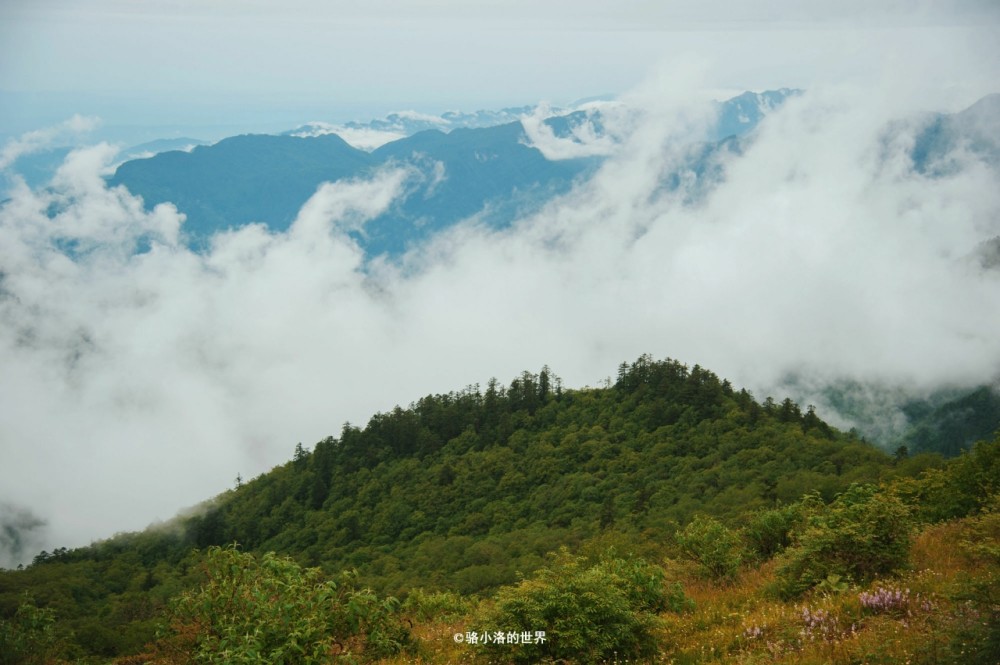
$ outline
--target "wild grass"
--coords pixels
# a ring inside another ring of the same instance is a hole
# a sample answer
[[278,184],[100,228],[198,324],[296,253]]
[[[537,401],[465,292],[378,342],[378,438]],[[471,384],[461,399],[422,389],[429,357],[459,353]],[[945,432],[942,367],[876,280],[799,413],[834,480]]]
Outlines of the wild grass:
[[[827,585],[795,600],[784,601],[775,593],[777,564],[774,560],[754,567],[744,567],[732,581],[711,581],[693,565],[669,560],[663,562],[670,581],[679,581],[694,603],[694,609],[683,613],[664,612],[657,634],[660,653],[644,662],[680,665],[722,663],[741,665],[785,664],[818,665],[902,664],[919,665],[976,662],[989,663],[990,635],[983,632],[994,630],[996,608],[980,597],[995,592],[995,581],[1000,580],[1000,562],[976,553],[997,548],[996,533],[982,528],[983,518],[968,518],[925,527],[913,536],[909,568],[897,575],[859,586],[846,581]],[[421,621],[412,628],[418,645],[417,652],[382,660],[385,665],[489,662],[474,648],[454,641],[453,634],[474,629],[474,611],[450,621]]]

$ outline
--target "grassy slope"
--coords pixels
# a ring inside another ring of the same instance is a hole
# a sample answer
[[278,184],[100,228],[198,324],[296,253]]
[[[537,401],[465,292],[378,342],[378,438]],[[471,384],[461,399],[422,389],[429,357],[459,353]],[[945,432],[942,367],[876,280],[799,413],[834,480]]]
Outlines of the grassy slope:
[[[685,614],[665,613],[660,638],[662,649],[656,663],[814,664],[895,663],[988,663],[996,655],[983,640],[988,639],[989,603],[998,601],[1000,514],[992,517],[964,518],[927,526],[914,537],[910,569],[893,578],[878,581],[864,587],[849,586],[839,591],[817,592],[796,601],[781,602],[769,591],[775,580],[775,561],[745,569],[733,584],[721,585],[704,580],[693,567],[670,559],[662,562],[695,601],[695,611]],[[419,652],[381,660],[382,665],[464,663],[482,662],[473,648],[453,642],[453,633],[476,629],[475,611],[464,616],[419,622],[412,630],[420,642]],[[862,591],[873,591],[880,586],[909,591],[909,601],[900,611],[878,614],[863,609],[858,597]],[[824,610],[831,619],[809,632],[802,618],[805,608],[814,614]],[[975,553],[976,546],[993,544],[993,556]],[[996,627],[997,606],[993,605],[992,627]]]

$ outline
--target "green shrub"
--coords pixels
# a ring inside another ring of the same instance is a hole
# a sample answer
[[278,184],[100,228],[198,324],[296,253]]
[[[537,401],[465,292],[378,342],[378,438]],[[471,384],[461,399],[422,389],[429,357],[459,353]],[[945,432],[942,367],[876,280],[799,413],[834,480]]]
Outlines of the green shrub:
[[678,584],[666,586],[662,569],[639,559],[604,558],[594,566],[586,567],[582,558],[570,556],[564,549],[550,567],[538,571],[533,578],[500,590],[494,606],[481,617],[480,626],[487,635],[527,633],[532,636],[544,631],[544,640],[515,643],[488,642],[480,647],[492,661],[531,663],[561,659],[575,663],[594,663],[619,659],[649,658],[657,652],[657,644],[652,631],[661,623],[656,613],[666,610],[680,611],[692,605]]
[[749,550],[756,560],[763,562],[769,560],[786,549],[791,543],[792,532],[800,517],[800,510],[797,504],[779,508],[755,511],[749,515],[747,522],[742,531],[744,539]]
[[371,590],[352,588],[349,576],[340,584],[321,580],[319,569],[302,569],[292,560],[269,553],[260,558],[229,548],[208,549],[205,561],[206,580],[197,590],[185,593],[175,600],[171,609],[172,637],[161,644],[162,649],[171,653],[182,662],[229,664],[274,663],[297,664],[328,663],[337,655],[352,657],[360,653],[367,657],[379,657],[399,652],[408,641],[409,635],[396,616],[398,601],[391,598],[380,601]]
[[848,490],[837,496],[831,504],[825,505],[817,494],[804,497],[802,504],[805,517],[803,526],[793,535],[794,545],[787,550],[777,571],[779,591],[785,597],[797,596],[834,574],[859,583],[865,583],[879,576],[890,574],[904,567],[908,562],[912,521],[909,508],[894,494],[869,485],[852,485]]
[[926,469],[917,479],[901,479],[896,483],[901,492],[915,508],[916,516],[929,523],[971,515],[988,508],[990,497],[1000,492],[1000,433],[991,442],[981,441],[975,444],[972,449],[949,461],[946,467]]
[[675,536],[677,544],[684,556],[698,563],[703,575],[711,579],[729,581],[735,578],[743,561],[743,547],[738,535],[713,518],[699,515]]
[[958,543],[959,548],[967,555],[973,559],[985,564],[1000,565],[1000,492],[987,498],[980,513],[964,520],[961,536]]
[[995,570],[978,579],[964,579],[953,597],[957,609],[950,648],[954,658],[953,662],[972,665],[993,665],[1000,662],[1000,575]]
[[466,614],[471,610],[471,604],[469,600],[455,593],[444,591],[428,592],[418,588],[410,591],[402,606],[403,610],[420,621],[443,620],[450,620]]
[[55,614],[53,610],[40,608],[29,602],[23,602],[18,608],[13,618],[8,621],[0,620],[0,665],[29,665],[49,662],[49,658],[55,651],[57,643],[54,627],[55,621]]

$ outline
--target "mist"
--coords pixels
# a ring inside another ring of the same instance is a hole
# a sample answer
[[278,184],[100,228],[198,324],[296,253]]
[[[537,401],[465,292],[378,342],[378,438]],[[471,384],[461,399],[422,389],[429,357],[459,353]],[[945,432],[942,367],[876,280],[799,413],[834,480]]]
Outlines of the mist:
[[[908,394],[988,382],[1000,375],[1000,272],[969,259],[984,240],[1000,235],[998,171],[969,150],[950,155],[949,168],[932,176],[916,173],[908,154],[926,121],[927,89],[886,80],[812,88],[770,115],[739,153],[718,153],[719,177],[708,182],[685,168],[695,137],[713,122],[710,104],[687,101],[698,76],[667,71],[624,97],[631,110],[605,141],[567,145],[535,132],[554,159],[582,150],[608,157],[594,177],[502,232],[470,219],[395,261],[367,258],[347,234],[409,194],[414,172],[388,168],[370,179],[322,185],[285,234],[255,224],[217,235],[203,253],[183,245],[183,216],[168,204],[149,212],[124,189],[108,189],[101,177],[115,160],[115,148],[100,145],[72,152],[47,189],[16,186],[0,209],[0,503],[30,507],[32,519],[49,526],[32,541],[2,539],[0,565],[31,559],[24,542],[37,547],[77,546],[162,519],[288,460],[297,442],[307,445],[397,404],[550,365],[569,388],[600,384],[622,362],[646,353],[701,365],[763,396],[810,398],[824,385],[843,379],[904,387]],[[678,173],[680,187],[667,187],[668,176]]]
[[31,510],[0,501],[0,568],[12,568],[28,561],[41,550],[40,546],[44,541],[46,522],[33,514]]

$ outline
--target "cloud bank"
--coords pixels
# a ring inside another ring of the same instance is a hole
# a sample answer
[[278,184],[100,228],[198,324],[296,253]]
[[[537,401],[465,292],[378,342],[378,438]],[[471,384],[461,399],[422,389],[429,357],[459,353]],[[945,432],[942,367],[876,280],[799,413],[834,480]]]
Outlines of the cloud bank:
[[[527,137],[527,146],[536,148],[549,160],[558,160],[612,155],[618,150],[622,136],[617,133],[628,128],[629,115],[627,110],[618,104],[593,105],[581,110],[584,119],[569,125],[569,136],[557,136],[553,129],[544,121],[555,115],[547,105],[539,105],[532,114],[521,119],[521,123]],[[615,133],[605,132],[595,121],[594,110],[600,110],[602,115],[609,117],[609,125]]]
[[92,117],[85,117],[78,114],[58,125],[40,130],[28,132],[17,138],[8,140],[0,151],[0,170],[8,169],[19,157],[54,145],[57,140],[71,139],[91,131],[99,125],[99,119]]
[[404,138],[407,134],[397,131],[391,131],[381,130],[364,127],[350,127],[342,125],[337,125],[320,121],[312,121],[299,130],[294,132],[292,136],[307,138],[330,134],[336,134],[353,147],[363,150],[370,151],[388,143]]
[[310,443],[399,403],[549,364],[570,388],[601,382],[618,364],[646,352],[707,367],[763,396],[784,386],[792,374],[812,386],[846,377],[928,390],[941,384],[972,385],[1000,374],[1000,273],[968,259],[983,240],[1000,235],[998,172],[967,151],[954,156],[946,173],[934,178],[914,173],[908,154],[925,121],[907,112],[919,99],[889,86],[818,89],[790,101],[767,119],[742,154],[721,153],[715,182],[688,170],[690,141],[713,122],[709,105],[693,104],[664,76],[629,99],[642,112],[621,129],[604,165],[592,179],[504,231],[489,230],[471,219],[395,263],[368,262],[346,233],[406,195],[412,174],[390,168],[369,180],[322,185],[285,234],[255,224],[216,236],[206,253],[193,253],[177,241],[184,219],[169,205],[147,212],[126,190],[106,188],[99,175],[114,153],[106,145],[73,153],[46,191],[18,188],[0,210],[0,501],[26,507],[49,524],[47,546],[73,546],[150,523],[229,487],[238,473],[248,478],[288,459],[296,442]]

